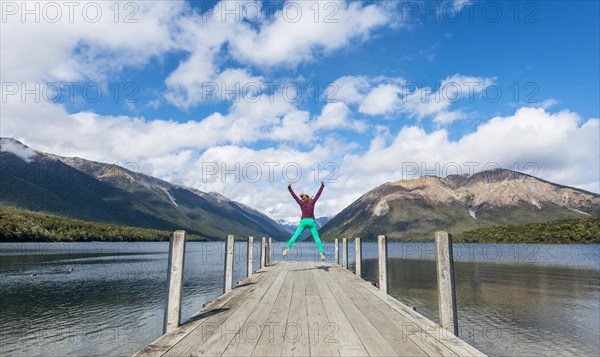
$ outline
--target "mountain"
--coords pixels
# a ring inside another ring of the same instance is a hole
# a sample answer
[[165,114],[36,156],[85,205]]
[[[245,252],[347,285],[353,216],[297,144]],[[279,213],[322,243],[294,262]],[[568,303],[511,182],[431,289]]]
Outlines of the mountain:
[[[290,237],[296,233],[296,229],[298,229],[298,222],[294,223],[290,223],[284,219],[280,219],[276,221],[281,226],[288,232]],[[329,217],[317,217],[315,220],[319,229],[325,225],[329,221]],[[302,240],[310,239],[312,241],[309,231],[304,231],[299,239]]]
[[269,236],[275,239],[286,239],[288,233],[277,223],[265,215],[247,206],[229,199],[217,193],[207,193],[191,188],[175,184],[141,173],[132,171],[116,165],[91,161],[79,158],[70,158],[37,152],[16,140],[3,137],[0,141],[0,203],[34,211],[43,211],[79,219],[138,227],[173,231],[179,228],[210,239],[222,239],[230,233],[240,237],[253,236]]
[[518,224],[541,222],[551,220],[600,215],[600,195],[581,190],[552,183],[523,173],[502,169],[497,169],[468,176],[451,175],[446,177],[424,176],[419,178],[386,183],[366,193],[330,220],[321,230],[321,234],[325,240],[344,237],[350,238],[358,236],[368,240],[374,240],[380,233],[396,240],[432,240],[434,231],[441,230],[458,233],[471,229],[495,225]]

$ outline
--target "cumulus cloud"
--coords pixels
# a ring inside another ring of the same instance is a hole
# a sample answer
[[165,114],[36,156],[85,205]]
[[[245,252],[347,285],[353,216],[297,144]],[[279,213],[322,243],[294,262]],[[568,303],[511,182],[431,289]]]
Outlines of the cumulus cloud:
[[[389,3],[322,2],[318,5],[334,4],[336,22],[312,21],[311,2],[294,2],[305,15],[296,22],[286,21],[279,10],[271,21],[262,12],[252,21],[224,21],[216,8],[206,13],[194,11],[183,1],[137,2],[139,23],[114,22],[110,8],[114,3],[101,3],[105,15],[97,25],[86,21],[31,24],[23,25],[18,17],[2,24],[2,81],[30,82],[55,80],[60,81],[103,78],[128,67],[142,66],[152,59],[176,52],[185,57],[165,79],[166,90],[164,99],[182,109],[189,109],[202,102],[225,99],[229,108],[223,111],[183,122],[168,119],[117,115],[109,116],[87,111],[68,113],[64,106],[55,103],[12,100],[1,105],[2,135],[16,138],[38,150],[111,163],[137,163],[140,171],[206,191],[216,191],[254,207],[276,218],[296,218],[297,208],[287,195],[286,181],[294,181],[298,190],[315,191],[321,178],[338,179],[338,183],[330,183],[318,207],[322,214],[333,215],[370,189],[384,182],[403,178],[406,173],[403,163],[417,163],[418,170],[436,170],[436,163],[479,163],[479,169],[491,162],[509,168],[538,168],[533,174],[549,180],[598,192],[600,152],[598,137],[600,119],[584,119],[570,111],[552,112],[548,110],[556,101],[546,100],[536,108],[520,108],[512,115],[484,121],[473,131],[453,141],[444,126],[470,114],[452,105],[460,100],[468,101],[471,94],[479,94],[497,79],[456,74],[441,80],[438,86],[413,86],[401,77],[343,76],[328,88],[327,98],[333,101],[307,111],[278,94],[265,100],[229,100],[222,91],[234,89],[252,83],[262,86],[274,67],[289,68],[314,61],[330,53],[367,39],[380,27],[394,25]],[[380,115],[390,118],[402,113],[418,121],[428,118],[439,126],[431,132],[408,124],[395,132],[382,125],[369,126],[363,117]],[[354,131],[371,140],[368,146],[355,143],[350,136],[327,135],[341,130]],[[223,165],[234,170],[239,166],[239,183],[233,175],[221,177]],[[219,171],[207,178],[206,163],[217,163]],[[217,92],[207,98],[207,83],[215,83]],[[244,95],[248,99],[258,94],[252,86]],[[296,167],[301,167],[302,177],[292,178]],[[254,181],[256,167],[261,167],[261,179]],[[456,0],[458,10],[469,2]]]
[[490,86],[494,84],[495,78],[478,77],[455,74],[440,81],[439,85],[433,88],[408,81],[399,77],[385,77],[367,78],[363,76],[347,76],[337,79],[332,87],[328,89],[328,96],[336,100],[352,105],[358,105],[358,112],[370,115],[384,115],[389,116],[396,113],[403,113],[418,120],[431,117],[437,125],[444,125],[465,117],[469,114],[459,109],[451,110],[451,105],[460,101],[465,102],[473,102],[476,96]]
[[[476,130],[455,141],[450,140],[446,129],[440,129],[429,133],[420,127],[410,126],[402,128],[389,145],[376,144],[371,146],[370,150],[362,155],[350,155],[346,162],[349,172],[356,172],[358,176],[373,177],[373,183],[405,178],[407,174],[417,175],[428,173],[443,175],[447,173],[449,167],[455,163],[461,167],[463,173],[471,173],[484,169],[499,167],[517,169],[556,182],[598,192],[600,153],[598,137],[600,121],[596,119],[584,120],[575,113],[567,111],[550,113],[541,108],[521,108],[513,115],[505,117],[495,117],[479,126]],[[374,172],[379,173],[374,177],[369,175]]]
[[313,127],[315,130],[324,129],[350,129],[359,132],[364,132],[368,126],[363,121],[350,119],[351,111],[344,103],[338,102],[334,103],[328,103],[323,107],[321,115],[314,120]]
[[372,31],[390,23],[391,15],[385,8],[377,4],[364,5],[359,2],[333,1],[325,3],[287,1],[271,16],[263,12],[257,12],[257,2],[219,2],[209,11],[202,14],[193,14],[181,20],[176,38],[181,47],[191,54],[169,76],[165,82],[167,88],[166,99],[180,108],[186,109],[206,101],[207,85],[231,88],[257,84],[264,89],[263,79],[253,76],[248,68],[238,68],[228,76],[219,63],[223,61],[224,56],[245,66],[249,65],[258,68],[265,68],[277,66],[294,67],[302,63],[313,61],[318,56],[329,53],[349,45],[354,40],[362,41],[368,38]]
[[359,107],[359,112],[372,115],[391,113],[397,111],[400,105],[400,96],[401,90],[399,86],[392,84],[382,84],[372,89],[364,98]]
[[6,138],[0,138],[0,152],[8,152],[13,154],[19,157],[25,161],[30,162],[33,157],[38,154],[33,150],[28,147],[19,144],[10,139]]
[[330,52],[346,46],[354,39],[361,39],[368,38],[370,32],[377,28],[387,24],[391,21],[391,14],[383,7],[377,4],[364,5],[359,2],[333,1],[325,3],[317,3],[288,1],[283,4],[282,9],[276,12],[274,16],[274,21],[262,21],[260,28],[254,29],[247,26],[246,31],[237,32],[235,37],[230,39],[231,53],[236,59],[262,66],[271,66],[284,64],[294,66],[306,61],[310,61],[320,52]]
[[345,76],[337,79],[326,90],[326,96],[337,101],[341,101],[348,104],[360,104],[364,98],[371,86],[369,77],[363,76]]
[[38,144],[40,150],[68,156],[74,155],[105,162],[137,162],[149,169],[154,158],[176,154],[185,149],[193,149],[199,152],[218,145],[251,145],[261,142],[285,142],[291,144],[313,144],[324,141],[316,134],[338,130],[365,131],[367,126],[364,122],[351,119],[349,109],[342,103],[330,103],[324,106],[320,114],[312,115],[307,111],[301,110],[280,96],[275,96],[272,101],[264,100],[256,102],[242,101],[233,104],[226,114],[214,113],[205,117],[184,122],[154,118],[102,115],[92,112],[68,113],[62,105],[42,101],[41,103],[12,101],[1,107],[3,134],[19,139],[26,138]]
[[[111,71],[119,71],[126,66],[140,66],[146,64],[150,59],[178,47],[172,37],[172,26],[187,7],[184,1],[130,2],[133,7],[127,9],[121,8],[118,14],[110,8],[115,4],[108,2],[94,2],[91,6],[79,3],[52,3],[52,9],[43,11],[49,5],[43,2],[16,3],[16,14],[3,14],[7,19],[2,24],[1,40],[2,44],[1,59],[2,63],[1,74],[4,81],[32,82],[37,81],[54,81],[103,80]],[[21,5],[38,14],[37,22],[34,14],[27,15],[23,22]],[[23,59],[27,59],[27,65],[23,65]]]

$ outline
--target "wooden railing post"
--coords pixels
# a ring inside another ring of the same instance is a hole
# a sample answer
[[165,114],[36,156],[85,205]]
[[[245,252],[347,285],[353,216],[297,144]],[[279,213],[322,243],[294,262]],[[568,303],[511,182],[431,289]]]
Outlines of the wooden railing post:
[[361,238],[356,236],[355,241],[355,272],[356,276],[361,277],[361,253],[362,249]]
[[266,237],[262,237],[261,240],[261,246],[260,263],[260,267],[261,269],[265,268],[266,264]]
[[272,238],[270,236],[268,239],[268,263],[271,264],[273,260],[272,242]]
[[435,232],[436,258],[436,262],[438,286],[438,295],[440,319],[440,326],[458,336],[458,328],[454,271],[452,243],[452,238],[449,233],[442,231]]
[[335,264],[339,264],[339,245],[338,238],[335,238],[334,259]]
[[342,256],[343,262],[342,266],[347,269],[348,269],[348,245],[347,238],[343,238],[342,241]]
[[378,235],[378,245],[379,267],[379,289],[387,294],[388,292],[389,279],[387,265],[388,258],[387,247],[387,237],[384,235]]
[[228,235],[226,242],[225,256],[224,265],[225,274],[224,279],[224,293],[226,293],[232,289],[233,273],[233,267],[234,245],[234,235]]
[[253,244],[254,240],[252,236],[248,236],[247,251],[247,277],[250,277],[253,273]]
[[170,239],[167,277],[167,282],[168,290],[163,329],[163,335],[179,326],[181,314],[181,301],[184,269],[185,247],[185,236],[186,232],[182,230],[177,230],[172,234]]

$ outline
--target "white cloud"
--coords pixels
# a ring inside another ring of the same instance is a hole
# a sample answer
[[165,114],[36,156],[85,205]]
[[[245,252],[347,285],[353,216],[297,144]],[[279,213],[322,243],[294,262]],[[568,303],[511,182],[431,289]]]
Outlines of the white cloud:
[[295,66],[302,62],[311,61],[318,52],[330,52],[348,45],[351,40],[367,38],[372,30],[387,24],[391,21],[391,14],[377,4],[364,5],[359,2],[333,1],[325,3],[320,3],[287,1],[283,5],[282,10],[275,12],[274,21],[263,21],[259,29],[254,30],[248,26],[242,31],[237,32],[235,37],[230,39],[231,53],[236,59],[261,66],[287,65]]
[[[266,115],[261,114],[261,106],[252,111],[253,105],[239,103],[228,115],[214,114],[201,121],[180,122],[82,113],[70,115],[56,105],[18,106],[2,107],[3,135],[16,137],[37,150],[113,163],[137,163],[141,171],[206,191],[215,191],[256,208],[276,218],[295,218],[297,207],[289,199],[282,172],[284,165],[300,165],[303,175],[295,186],[299,190],[314,191],[322,179],[337,166],[339,170],[335,176],[339,183],[330,183],[317,208],[318,215],[333,215],[367,191],[385,182],[404,178],[407,163],[425,164],[426,169],[442,175],[444,165],[456,162],[468,172],[465,163],[476,162],[479,170],[489,163],[520,169],[551,181],[598,192],[600,153],[598,136],[600,119],[584,120],[576,114],[566,111],[551,113],[541,108],[523,108],[506,117],[496,117],[482,124],[473,132],[455,141],[449,139],[449,133],[443,129],[427,132],[422,128],[407,126],[394,133],[382,126],[374,127],[371,144],[366,152],[355,151],[361,147],[342,138],[321,140],[314,133],[332,126],[340,127],[350,123],[343,103],[329,103],[318,118],[310,118],[306,112],[290,110],[289,104],[284,101],[274,105]],[[228,169],[235,169],[238,162],[240,173],[240,183],[233,176],[214,175],[203,181],[203,163],[225,163]],[[263,149],[244,146],[259,140],[276,140],[295,142],[306,140],[307,150],[281,144]],[[259,163],[263,176],[256,182],[251,182],[255,175],[251,163]],[[269,180],[269,167],[266,162],[275,162],[273,179]],[[319,163],[319,176],[315,177],[315,162]],[[248,109],[247,116],[237,117],[244,109]],[[326,170],[325,165],[330,162],[336,163]],[[291,166],[289,172],[293,179],[294,170]]]
[[426,86],[419,86],[400,77],[385,77],[369,78],[362,76],[349,76],[341,77],[334,81],[334,86],[330,87],[327,94],[328,98],[340,101],[350,105],[357,104],[359,112],[370,115],[384,115],[389,116],[395,113],[404,113],[418,120],[430,117],[437,125],[444,125],[469,115],[461,109],[451,110],[451,104],[458,102],[473,102],[480,93],[495,82],[496,78],[477,77],[455,74],[440,81],[439,85],[433,88]]
[[[232,59],[243,65],[250,65],[260,68],[279,66],[293,67],[305,62],[309,62],[319,55],[326,54],[349,45],[354,40],[366,40],[373,30],[390,23],[391,14],[384,7],[374,4],[364,6],[358,2],[333,1],[325,3],[288,1],[283,4],[281,10],[276,11],[272,18],[266,18],[264,13],[256,17],[254,13],[256,2],[218,2],[208,13],[193,15],[181,19],[176,40],[190,55],[169,76],[165,82],[167,86],[166,100],[183,109],[187,109],[205,101],[207,83],[215,83],[220,87],[234,88],[236,84],[241,87],[256,83],[264,87],[262,78],[252,76],[248,68],[235,69],[235,76],[227,75],[227,69],[222,69],[224,59]],[[245,16],[248,21],[241,21],[241,17],[231,16],[231,10]],[[296,19],[296,13],[301,15]]]
[[433,62],[439,52],[441,45],[438,41],[432,45],[418,52],[430,62]]
[[[318,214],[335,214],[368,190],[384,182],[403,178],[403,162],[426,163],[429,169],[437,163],[496,162],[505,167],[532,162],[539,166],[538,175],[551,181],[599,191],[599,119],[584,119],[569,111],[551,113],[545,110],[556,102],[552,100],[543,101],[538,108],[521,108],[511,116],[494,118],[453,142],[444,128],[429,133],[419,127],[407,126],[395,133],[382,126],[374,126],[372,135],[366,122],[357,119],[353,114],[381,115],[406,114],[416,119],[430,118],[440,126],[470,114],[452,107],[455,96],[468,101],[469,91],[478,94],[496,79],[455,74],[441,81],[440,88],[423,87],[407,89],[404,78],[345,76],[335,81],[339,86],[332,97],[339,101],[325,104],[320,113],[312,114],[276,94],[272,99],[228,101],[230,110],[185,122],[155,118],[101,115],[91,112],[68,113],[63,106],[46,102],[35,103],[12,100],[1,106],[2,135],[14,137],[38,150],[112,163],[138,162],[141,171],[208,191],[217,191],[278,218],[297,217],[297,208],[288,196],[280,169],[287,163],[299,163],[304,175],[295,186],[298,190],[315,191],[319,179],[327,175],[324,165],[331,161],[339,166],[338,184],[329,184],[318,208]],[[221,21],[220,14],[205,16],[191,12],[185,2],[139,2],[138,24],[112,21],[111,3],[102,3],[105,15],[97,25],[82,21],[23,25],[14,19],[2,24],[2,80],[31,83],[36,81],[102,79],[129,66],[141,66],[169,52],[182,51],[189,54],[166,79],[165,99],[181,108],[188,109],[206,99],[203,84],[215,82],[219,91],[250,83],[264,84],[267,79],[253,71],[278,66],[297,66],[369,38],[378,27],[392,25],[394,15],[387,5],[335,2],[337,23],[311,22],[310,2],[297,2],[305,15],[296,24],[277,17],[272,21],[263,18],[257,23]],[[263,167],[263,175],[269,175],[265,162],[279,162],[277,178],[257,182],[222,180],[202,181],[202,164],[207,162],[227,163],[228,167],[258,163]],[[373,138],[368,148],[332,134],[339,130],[351,130]],[[272,148],[246,147],[258,142],[275,142]],[[315,181],[314,162],[319,162],[320,174]],[[468,2],[456,1],[458,10]],[[147,104],[154,107],[161,103],[155,100]],[[218,92],[217,100],[225,98]]]
[[359,107],[359,112],[372,115],[385,114],[391,113],[397,111],[400,104],[400,99],[398,95],[401,93],[401,89],[397,85],[391,84],[381,84],[370,91],[363,99]]
[[[43,10],[48,4],[43,2],[16,3],[18,12],[14,15],[6,15],[7,21],[3,21],[1,34],[2,50],[1,58],[2,66],[1,74],[4,82],[9,81],[29,82],[42,81],[60,81],[103,80],[110,71],[119,71],[126,66],[140,66],[146,64],[150,58],[158,56],[176,47],[171,37],[172,25],[186,8],[185,2],[180,1],[143,2],[132,2],[133,8],[120,9],[118,21],[115,21],[115,12],[110,9],[112,2],[100,2],[88,3],[100,7],[101,14],[96,21],[95,9],[83,10],[86,4],[53,2],[61,11],[61,17],[56,17],[53,12]],[[34,15],[29,15],[21,22],[23,6],[31,10],[38,6],[39,22],[35,21]],[[137,20],[137,23],[126,23],[125,16],[135,13],[129,20]],[[69,17],[69,6],[72,6],[73,22]],[[22,65],[25,58],[28,65]]]
[[333,84],[326,89],[326,96],[331,99],[344,102],[348,104],[359,104],[363,99],[371,86],[369,78],[365,76],[345,76],[339,78],[332,83]]
[[313,127],[315,130],[324,129],[328,129],[332,130],[337,129],[348,129],[363,133],[367,126],[364,122],[357,120],[350,120],[350,110],[344,103],[338,102],[334,103],[328,103],[323,107],[321,115],[314,120]]
[[471,0],[453,0],[452,2],[452,6],[455,11],[457,12],[461,10],[464,7],[473,3],[473,1]]
[[463,110],[450,110],[451,105],[459,101],[463,101],[473,102],[477,94],[479,94],[495,82],[495,78],[478,77],[456,74],[443,79],[436,91],[428,87],[422,87],[417,89],[403,97],[401,111],[420,120],[426,117],[432,117],[434,122],[438,124],[446,124],[459,119],[465,118],[467,115]]
[[[469,173],[469,165],[479,170],[496,166],[507,168],[519,169],[551,181],[598,192],[598,187],[600,168],[600,143],[598,139],[600,120],[592,119],[585,121],[575,113],[565,111],[550,113],[540,108],[521,108],[512,116],[493,118],[457,141],[451,141],[446,130],[442,129],[429,133],[418,127],[404,127],[389,145],[375,144],[365,154],[349,156],[346,162],[347,170],[357,177],[365,177],[373,186],[391,180],[401,179],[416,166],[440,175],[444,173],[444,166],[453,163],[458,163],[465,173]],[[376,135],[374,141],[380,140]]]
[[8,152],[13,154],[19,157],[25,161],[30,162],[33,157],[38,154],[33,150],[28,147],[25,147],[18,144],[11,140],[2,138],[0,141],[0,151],[4,152]]

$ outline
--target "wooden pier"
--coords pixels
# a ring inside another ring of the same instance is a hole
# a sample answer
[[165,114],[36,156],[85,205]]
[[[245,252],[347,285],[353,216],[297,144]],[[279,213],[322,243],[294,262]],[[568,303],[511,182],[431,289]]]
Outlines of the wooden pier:
[[456,317],[444,328],[426,318],[335,262],[331,263],[296,261],[269,261],[271,251],[266,255],[264,251],[260,253],[266,261],[265,266],[242,281],[235,287],[208,304],[183,325],[169,329],[167,333],[139,352],[135,356],[372,356],[480,356],[485,355],[454,335],[449,328],[456,325]]

